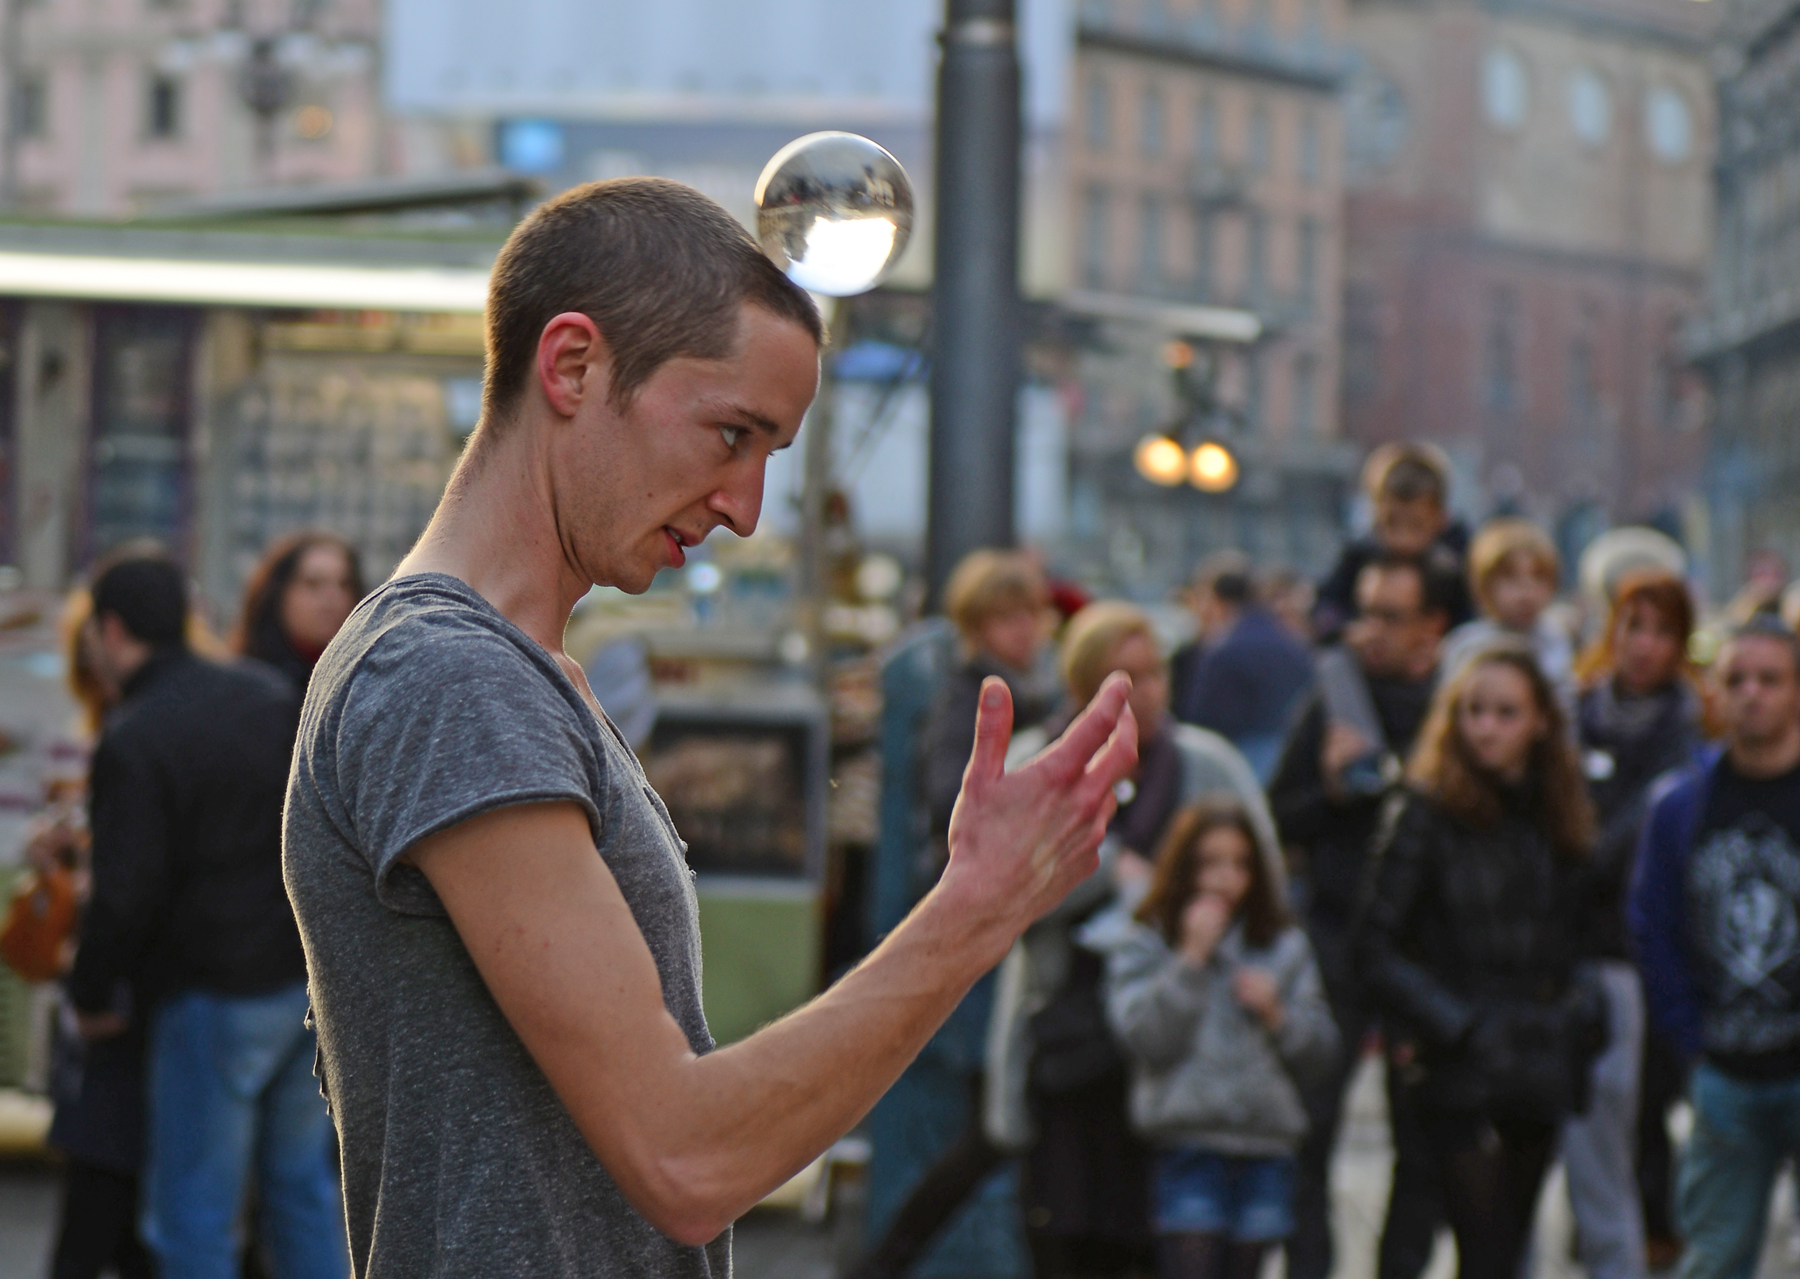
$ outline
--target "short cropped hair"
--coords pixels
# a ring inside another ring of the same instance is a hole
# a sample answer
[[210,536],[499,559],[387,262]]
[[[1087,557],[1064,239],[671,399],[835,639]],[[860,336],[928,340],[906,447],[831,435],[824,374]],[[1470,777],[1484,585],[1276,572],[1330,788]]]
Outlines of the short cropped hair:
[[1772,640],[1781,644],[1786,648],[1793,665],[1794,674],[1800,679],[1800,637],[1775,614],[1759,611],[1743,622],[1736,625],[1728,632],[1722,649],[1747,639],[1757,638]]
[[1249,603],[1254,595],[1251,561],[1242,551],[1226,550],[1213,553],[1203,561],[1195,575],[1194,583],[1197,591],[1203,594],[1210,594],[1223,603],[1238,606]]
[[1019,609],[1044,610],[1049,604],[1048,588],[1041,571],[1031,558],[1019,552],[983,549],[969,553],[959,562],[945,587],[944,610],[966,642],[973,645],[985,623],[991,618]]
[[187,582],[182,570],[161,550],[137,545],[107,557],[97,567],[91,591],[92,615],[97,621],[108,615],[115,616],[133,638],[156,649],[185,646],[188,609]]
[[719,359],[729,355],[737,339],[740,307],[749,302],[799,326],[817,343],[823,343],[822,321],[812,299],[772,262],[743,227],[716,202],[686,184],[659,178],[631,177],[580,185],[541,205],[515,228],[498,256],[490,280],[486,312],[486,377],[483,396],[483,430],[503,427],[526,388],[544,327],[559,313],[580,312],[592,319],[609,346],[611,362],[610,400],[623,409],[659,367],[675,357]]
[[1112,670],[1109,659],[1118,644],[1128,638],[1141,635],[1156,644],[1154,627],[1149,615],[1136,606],[1122,601],[1098,601],[1082,609],[1067,625],[1059,653],[1059,665],[1066,684],[1078,705],[1091,700]]
[[1460,588],[1460,574],[1453,555],[1441,546],[1433,546],[1422,554],[1412,555],[1384,550],[1376,552],[1365,564],[1361,572],[1410,572],[1418,577],[1421,590],[1421,611],[1428,614],[1440,614],[1448,618],[1454,615]]
[[1492,520],[1480,530],[1469,549],[1469,583],[1474,595],[1485,609],[1491,606],[1487,588],[1513,555],[1525,556],[1553,585],[1560,580],[1560,559],[1551,538],[1538,526],[1529,520],[1511,517]]
[[1431,445],[1412,442],[1382,444],[1371,452],[1363,468],[1362,480],[1366,493],[1371,500],[1387,499],[1402,502],[1430,500],[1441,508],[1447,508],[1450,483],[1450,464],[1442,451]]

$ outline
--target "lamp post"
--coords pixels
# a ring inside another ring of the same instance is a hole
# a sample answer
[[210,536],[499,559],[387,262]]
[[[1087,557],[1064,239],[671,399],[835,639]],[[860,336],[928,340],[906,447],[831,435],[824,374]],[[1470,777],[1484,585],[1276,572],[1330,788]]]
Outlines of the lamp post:
[[1014,541],[1013,488],[1016,405],[1020,358],[1020,310],[1018,288],[1021,111],[1014,0],[947,0],[936,114],[935,246],[930,394],[931,417],[926,567],[931,600],[936,602],[954,566],[968,552],[983,546],[1008,546]]

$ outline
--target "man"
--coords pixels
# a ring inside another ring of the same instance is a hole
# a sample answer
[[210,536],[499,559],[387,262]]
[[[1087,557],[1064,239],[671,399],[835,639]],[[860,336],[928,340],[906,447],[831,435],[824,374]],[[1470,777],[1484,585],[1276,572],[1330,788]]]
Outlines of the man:
[[1771,1189],[1781,1163],[1800,1153],[1800,736],[1800,648],[1793,634],[1771,615],[1755,615],[1731,634],[1716,663],[1725,727],[1725,749],[1678,775],[1651,804],[1628,906],[1628,920],[1639,953],[1650,1017],[1695,1065],[1689,1088],[1695,1123],[1677,1175],[1677,1222],[1686,1242],[1680,1268],[1681,1279],[1749,1279],[1761,1250]]
[[747,537],[757,525],[767,456],[792,442],[817,383],[818,313],[724,210],[692,189],[659,179],[621,179],[577,188],[541,206],[514,231],[491,277],[483,419],[420,544],[357,610],[316,668],[301,725],[287,812],[285,867],[307,951],[324,1084],[339,1130],[353,1269],[358,1276],[717,1276],[729,1273],[729,1223],[822,1152],[865,1113],[979,976],[999,961],[1019,933],[1087,875],[1136,746],[1120,677],[1061,741],[1022,769],[1003,773],[1011,707],[1003,682],[987,681],[963,793],[949,827],[949,861],[936,887],[866,961],[813,1003],[716,1053],[701,1014],[698,925],[691,877],[666,811],[560,645],[570,610],[596,582],[638,592],[717,526]]
[[1267,779],[1275,765],[1295,702],[1312,683],[1313,665],[1309,650],[1255,597],[1249,562],[1240,552],[1224,552],[1207,560],[1195,580],[1192,599],[1199,626],[1198,639],[1176,652],[1171,661],[1171,709],[1178,720],[1217,732],[1239,749],[1260,778]]
[[[1287,1250],[1292,1279],[1325,1279],[1333,1267],[1327,1180],[1347,1086],[1359,1060],[1354,1049],[1374,1025],[1353,984],[1350,933],[1365,866],[1386,796],[1424,720],[1434,691],[1439,644],[1449,625],[1457,578],[1433,559],[1381,552],[1364,565],[1355,582],[1356,619],[1346,630],[1344,647],[1320,655],[1318,689],[1295,725],[1270,787],[1271,806],[1284,840],[1302,852],[1307,927],[1347,1051],[1337,1072],[1307,1097],[1311,1128],[1300,1153],[1296,1190],[1296,1230]],[[1429,1155],[1412,1130],[1396,1088],[1389,1088],[1396,1156],[1395,1178],[1381,1248],[1380,1279],[1415,1279],[1427,1264],[1440,1214]]]
[[277,672],[254,665],[222,666],[198,658],[186,647],[187,598],[182,572],[163,556],[138,551],[104,568],[94,582],[83,642],[94,673],[120,700],[97,745],[91,773],[92,886],[69,990],[84,1037],[95,1041],[128,1034],[139,1019],[148,1019],[148,1106],[143,1218],[145,1239],[161,1274],[191,1279],[225,1279],[240,1272],[238,1224],[253,1166],[262,1215],[258,1236],[281,1276],[342,1279],[342,1217],[330,1156],[329,1122],[312,1076],[315,1042],[306,1026],[305,962],[281,875],[281,816],[298,696]]

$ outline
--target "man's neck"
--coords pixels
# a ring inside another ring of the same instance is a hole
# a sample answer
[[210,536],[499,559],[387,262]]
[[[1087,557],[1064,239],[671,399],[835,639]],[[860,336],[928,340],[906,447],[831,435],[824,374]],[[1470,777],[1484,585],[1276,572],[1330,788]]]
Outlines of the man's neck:
[[1800,766],[1800,725],[1794,725],[1788,732],[1765,741],[1750,741],[1740,738],[1733,741],[1728,750],[1728,759],[1733,769],[1742,776],[1759,780],[1780,776]]
[[560,653],[564,631],[573,608],[592,585],[569,562],[557,523],[554,480],[548,460],[527,422],[516,422],[497,438],[475,441],[453,478],[423,537],[395,570],[396,577],[422,573],[442,573],[462,580],[551,653]]

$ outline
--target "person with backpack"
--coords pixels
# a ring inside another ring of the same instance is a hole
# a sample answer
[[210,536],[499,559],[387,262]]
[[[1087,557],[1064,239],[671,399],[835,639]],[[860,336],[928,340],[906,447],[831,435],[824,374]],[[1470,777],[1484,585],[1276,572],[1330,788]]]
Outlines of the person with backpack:
[[1307,938],[1292,922],[1281,888],[1278,854],[1238,804],[1212,800],[1183,810],[1162,843],[1149,892],[1135,911],[1136,925],[1109,956],[1107,1007],[1110,1021],[1132,1060],[1130,1107],[1134,1126],[1156,1147],[1153,1217],[1161,1279],[1257,1279],[1266,1251],[1292,1233],[1295,1154],[1308,1124],[1301,1088],[1331,1066],[1341,1047]]

